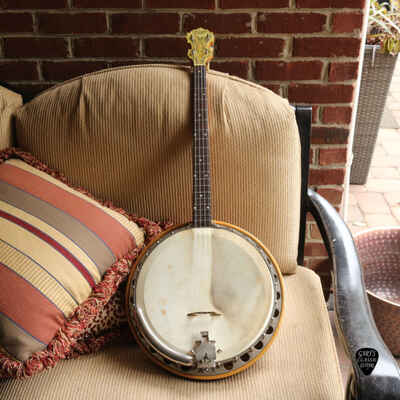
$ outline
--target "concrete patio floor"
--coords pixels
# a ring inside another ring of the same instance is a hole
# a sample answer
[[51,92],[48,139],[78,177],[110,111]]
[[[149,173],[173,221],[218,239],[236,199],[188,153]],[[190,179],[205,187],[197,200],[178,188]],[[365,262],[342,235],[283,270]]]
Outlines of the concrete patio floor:
[[366,229],[380,226],[396,226],[400,225],[400,66],[400,62],[397,62],[391,85],[389,94],[386,105],[397,122],[399,128],[393,129],[381,128],[379,132],[374,152],[368,179],[365,185],[350,185],[347,222],[353,234]]

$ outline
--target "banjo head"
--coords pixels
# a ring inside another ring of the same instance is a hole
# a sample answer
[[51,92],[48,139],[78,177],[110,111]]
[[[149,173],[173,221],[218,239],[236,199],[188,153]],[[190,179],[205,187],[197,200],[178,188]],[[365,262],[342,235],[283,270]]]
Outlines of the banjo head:
[[173,228],[156,238],[143,252],[131,272],[126,295],[127,314],[131,329],[139,344],[154,362],[173,373],[193,379],[218,379],[234,374],[249,366],[264,353],[277,333],[282,312],[283,296],[282,278],[275,260],[258,240],[245,231],[231,225],[219,222],[209,227],[194,227],[190,224]]

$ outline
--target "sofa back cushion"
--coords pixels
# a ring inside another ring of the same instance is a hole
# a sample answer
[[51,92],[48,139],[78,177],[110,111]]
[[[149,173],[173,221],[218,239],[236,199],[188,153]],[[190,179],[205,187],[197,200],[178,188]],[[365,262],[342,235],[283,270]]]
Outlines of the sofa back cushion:
[[[53,168],[60,170],[74,183],[86,188],[98,197],[111,199],[117,205],[132,212],[157,220],[169,219],[176,223],[191,221],[192,166],[191,162],[192,134],[190,86],[190,69],[164,65],[147,65],[124,68],[111,69],[83,76],[57,86],[43,93],[16,112],[16,137],[18,146],[34,154]],[[225,74],[209,71],[208,79],[212,188],[213,195],[212,214],[214,219],[228,222],[246,229],[265,243],[277,260],[283,273],[295,273],[299,226],[300,190],[300,145],[294,112],[288,102],[265,88]]]
[[1,86],[0,87],[0,151],[13,145],[13,115],[14,111],[22,105],[22,96],[7,89]]

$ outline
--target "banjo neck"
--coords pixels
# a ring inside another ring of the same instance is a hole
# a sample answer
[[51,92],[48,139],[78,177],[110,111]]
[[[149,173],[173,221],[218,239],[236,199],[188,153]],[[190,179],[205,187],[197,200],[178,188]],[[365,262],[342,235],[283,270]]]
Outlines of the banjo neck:
[[206,72],[207,66],[213,56],[213,52],[214,36],[212,32],[202,28],[198,28],[188,33],[186,37],[191,47],[188,52],[188,56],[193,62],[192,86],[193,112],[193,146],[192,150],[193,170],[193,227],[207,227],[211,226],[211,186],[209,156],[208,112],[207,92],[206,81]]
[[198,227],[207,227],[211,225],[211,181],[210,177],[209,148],[208,117],[208,109],[206,79],[206,69],[205,65],[195,65],[193,72],[193,144],[192,152],[193,168],[193,226]]

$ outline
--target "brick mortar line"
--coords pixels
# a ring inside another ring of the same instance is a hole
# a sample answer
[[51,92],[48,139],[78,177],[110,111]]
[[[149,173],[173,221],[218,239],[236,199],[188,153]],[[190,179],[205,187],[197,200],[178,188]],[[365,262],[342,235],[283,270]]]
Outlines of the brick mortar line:
[[[353,104],[354,100],[352,102],[348,102],[346,103],[342,102],[334,103],[320,103],[316,104],[312,103],[303,103],[299,102],[296,104],[313,104],[317,106],[328,107],[343,107],[348,106],[352,104]],[[312,125],[315,126],[317,125]]]
[[[348,148],[346,147],[336,147],[339,146],[343,146],[341,145],[335,144],[327,145],[329,144],[325,144],[320,147],[311,147],[313,148],[315,153],[316,161],[312,163],[313,166],[320,166],[319,159],[321,149],[322,150],[345,150]],[[345,161],[340,163],[332,164],[327,164],[324,166],[329,167],[332,165],[340,164],[342,166],[340,167],[345,167],[347,164],[348,160]],[[337,167],[333,167],[330,169],[334,169]],[[342,145],[345,146],[347,145]],[[311,162],[310,165],[311,166]]]
[[253,34],[257,33],[257,13],[254,12],[249,14],[251,17],[251,27],[250,25],[251,33],[253,33]]
[[67,54],[66,59],[73,59],[74,57],[74,44],[73,40],[67,38]]
[[[313,123],[312,127],[315,128],[322,128],[322,127],[326,128],[326,127],[334,129],[337,128],[344,128],[348,129],[350,126],[350,124],[337,123],[329,122],[330,123],[325,123],[319,124]],[[332,103],[333,105],[331,106],[331,103],[327,103],[321,104],[317,103],[319,104],[314,104],[314,105],[319,107],[320,106],[327,108],[327,107],[338,107],[339,104],[345,104],[347,105],[351,103]]]
[[[357,62],[359,59],[355,57],[345,56],[338,56],[340,57],[334,56],[331,57],[327,56],[319,56],[321,57],[313,56],[306,57],[302,56],[295,56],[291,56],[286,58],[278,57],[247,57],[254,60],[259,61],[274,61],[284,59],[286,59],[290,61],[325,61],[329,62],[333,59],[338,62]],[[229,58],[227,57],[221,57],[224,58]],[[239,57],[234,57],[237,58]]]
[[[59,33],[27,32],[2,32],[1,35],[4,38],[21,38],[25,37],[30,38],[51,38],[70,37],[78,39],[84,37],[97,37],[102,38],[106,37],[117,38],[125,37],[150,39],[155,38],[167,39],[176,38],[184,39],[186,32],[180,32],[164,34],[150,33],[130,33],[112,34],[105,32],[77,33]],[[337,39],[341,38],[356,39],[361,39],[359,34],[345,33],[332,33],[323,31],[325,32],[299,33],[269,33],[259,32],[253,33],[249,32],[241,33],[215,33],[216,39],[261,38],[289,39],[296,38],[300,39],[307,38],[328,38]]]
[[[338,170],[345,169],[346,165],[347,164],[340,164],[340,166],[322,165],[317,164],[315,165],[310,165],[310,167],[313,167],[309,169],[313,170],[324,171],[335,170],[340,169]],[[319,183],[315,185],[318,187],[320,187]],[[340,185],[342,184],[337,184]]]
[[[312,260],[321,260],[329,259],[329,257],[327,256],[304,256],[305,261]],[[319,275],[328,276],[330,276],[330,272],[319,273]],[[323,241],[321,240],[318,242],[311,242],[314,243],[323,243]],[[308,239],[307,242],[309,242]],[[313,240],[315,240],[314,238]]]
[[[345,103],[321,103],[315,104],[317,103],[298,102],[294,102],[291,104],[299,105],[303,104],[312,105],[320,107],[329,107],[348,106],[353,104],[353,102]],[[316,128],[330,128],[335,129],[339,128],[348,129],[350,124],[333,124],[313,123],[312,126]],[[114,62],[119,62],[121,61],[109,60],[96,60],[99,62],[104,62],[105,64],[109,63],[110,65]],[[237,75],[231,74],[227,72],[216,70],[213,71],[224,73],[230,76],[237,77]],[[25,80],[23,82],[36,84],[39,80]],[[17,83],[22,82],[22,80],[14,81],[5,81],[3,82],[13,83],[13,84]],[[49,61],[42,60],[34,60],[34,62],[41,63]],[[257,83],[258,85],[263,86],[259,81],[256,80],[252,83]],[[62,81],[49,81],[43,80],[46,82],[64,82]],[[114,66],[112,68],[116,68],[119,66]],[[131,66],[135,66],[139,64],[135,64]],[[287,81],[283,81],[283,85],[284,83]],[[317,144],[321,146],[323,144]]]
[[347,144],[312,144],[312,149],[316,150],[327,149],[331,150],[338,149],[347,149]]
[[[83,61],[90,61],[97,62],[102,60],[106,62],[121,61],[129,61],[133,62],[138,61],[144,61],[145,57],[126,58],[112,57],[103,57],[102,59],[98,58],[90,57],[75,57],[71,59],[62,58],[58,57],[59,58],[40,57],[34,58],[31,57],[27,58],[3,58],[0,62],[6,62],[15,63],[22,62],[47,61],[57,63],[63,62],[71,63]],[[175,60],[181,64],[183,60],[189,64],[190,64],[190,61],[183,58],[165,58],[147,57],[146,55],[146,59],[152,59],[156,63],[166,63],[163,61],[170,60]],[[212,64],[219,64],[228,62],[232,62],[255,61],[251,58],[247,59],[243,60],[243,59],[238,60],[238,59],[225,58],[223,59],[216,59],[212,61]],[[288,82],[290,81],[261,81],[264,82],[277,82],[281,83]],[[272,59],[278,62],[283,62],[283,60]],[[343,82],[349,82],[347,81],[340,81]],[[212,66],[210,70],[213,70]],[[318,79],[317,82],[321,82]],[[298,82],[304,82],[303,80]],[[334,84],[336,82],[330,82]],[[263,59],[262,61],[267,61]]]
[[42,71],[42,63],[43,62],[39,61],[36,63],[36,67],[38,75],[38,81],[43,81],[44,79]]
[[[331,277],[331,272],[323,272],[319,271],[319,267],[322,262],[326,260],[330,260],[328,255],[324,256],[304,256],[304,265],[307,265],[307,262],[311,262],[312,261],[319,264],[309,267],[305,267],[312,270],[317,273],[319,277],[326,278]],[[325,289],[330,289],[330,287],[325,286]],[[319,243],[323,243],[322,239]],[[307,244],[308,242],[308,238],[306,242]]]
[[[338,81],[326,81],[322,78],[320,79],[315,79],[301,80],[291,79],[283,80],[285,82],[295,83],[310,84],[322,83],[326,86],[337,84],[345,84],[348,86],[352,86],[351,84],[356,82],[356,80]],[[257,80],[262,83],[277,84],[279,84],[283,81],[281,80]]]
[[[5,80],[3,81],[12,84],[17,84],[22,82],[27,83],[34,85],[38,83],[52,83],[56,82],[57,83],[63,82],[66,80],[59,80],[55,81],[47,80],[43,79],[43,81],[37,80],[20,80],[16,81],[12,80]],[[319,128],[344,129],[349,129],[349,125],[338,124],[336,125],[326,125],[320,124],[316,125],[314,122],[313,127]],[[351,107],[352,103],[330,103],[323,106],[326,107],[336,107],[340,104],[344,104]],[[330,147],[336,144],[332,144],[326,143],[328,144],[312,144],[312,146],[320,146],[323,148],[325,148],[321,146],[326,146]],[[118,66],[112,66],[112,61],[104,61],[103,59],[104,64],[111,66],[109,68],[118,68]],[[313,103],[298,102],[290,102],[294,105],[298,104],[317,105]],[[252,82],[258,84],[258,81],[251,81],[250,79],[246,79]],[[230,76],[237,76],[228,73],[226,73]],[[92,72],[80,74],[85,75]],[[284,86],[281,86],[280,89],[284,89]],[[79,74],[75,77],[81,76]],[[260,85],[264,87],[266,86]]]
[[269,9],[266,11],[263,10],[259,13],[264,13],[269,12],[267,13],[286,14],[322,14],[326,15],[337,14],[356,14],[363,15],[364,10],[360,9],[348,9],[350,8],[345,9],[340,8],[336,9],[329,8],[325,8],[317,9],[319,8],[312,9],[299,8],[297,9],[290,9],[286,12],[283,12],[276,9]]
[[[5,83],[14,85],[23,84],[28,84],[34,86],[42,84],[48,84],[53,85],[62,83],[67,80],[21,80],[15,81],[9,80],[11,81],[4,81]],[[326,149],[347,148],[345,144],[337,144],[331,143],[333,144],[311,144],[312,148],[316,150],[320,148],[322,149]],[[317,126],[313,124],[313,126],[320,128],[339,128],[348,129],[348,126],[341,126],[337,125],[333,126],[329,125],[319,125]],[[80,75],[78,75],[74,78],[92,73],[88,72]],[[338,104],[333,103],[326,106],[336,106]],[[109,61],[104,61],[105,64],[111,65]],[[345,103],[346,107],[352,104],[350,103]],[[297,103],[300,104],[312,104],[310,103]],[[118,68],[118,66],[115,66],[111,68]],[[229,76],[235,76],[234,74]],[[295,102],[290,104],[296,104]],[[344,103],[337,103],[342,104]]]
[[[293,7],[273,8],[234,8],[230,9],[226,8],[214,8],[210,9],[202,8],[150,8],[143,6],[140,8],[115,8],[111,7],[83,8],[72,7],[61,9],[48,8],[40,9],[40,12],[53,13],[69,13],[90,12],[94,13],[103,12],[112,12],[116,13],[121,12],[127,12],[156,13],[173,13],[190,11],[191,12],[216,13],[245,13],[258,11],[263,13],[267,12],[276,13],[316,13],[320,12],[331,13],[356,13],[363,14],[365,9],[359,8],[297,8]],[[24,9],[6,9],[0,10],[0,13],[22,13],[39,11],[37,8],[26,8]]]
[[309,163],[310,165],[315,164],[315,163],[317,159],[317,151],[312,151],[311,154],[311,158],[310,156]]
[[112,29],[111,18],[109,13],[105,13],[106,23],[106,29],[107,33],[112,34]]
[[38,18],[36,13],[32,13],[32,22],[33,34],[37,34],[39,31],[39,27]]
[[316,125],[323,125],[322,119],[323,117],[323,113],[324,107],[320,107],[318,104],[317,111],[317,120]]
[[[315,188],[316,187],[321,190],[322,189],[343,189],[342,185],[334,184],[322,184],[318,185],[310,185]],[[342,191],[343,193],[343,190]]]
[[247,75],[248,80],[253,81],[255,81],[254,74],[255,64],[254,66],[254,61],[250,59],[249,61]]
[[333,164],[333,163],[331,164],[324,165],[316,164],[312,164],[312,169],[317,170],[321,170],[338,169],[342,169],[346,167],[346,163],[339,163]]
[[[263,58],[259,57],[217,57],[210,63],[227,62],[255,61],[282,62],[288,63],[302,61],[326,61],[328,62],[334,60],[335,63],[357,62],[355,58],[344,57],[340,58],[320,57],[322,58],[308,57],[274,57],[276,58],[267,57]],[[153,57],[145,55],[141,57],[93,57],[89,56],[75,57],[71,60],[86,61],[98,61],[102,59],[106,61],[141,61],[150,59],[160,63],[167,61],[172,61],[180,63],[185,62],[190,62],[184,57]],[[19,56],[17,57],[3,57],[1,61],[13,62],[24,61],[35,61],[39,60],[54,61],[69,61],[72,59],[66,59],[63,57],[23,57]],[[335,84],[335,81],[325,81],[321,79],[320,82],[332,84]],[[338,82],[351,82],[349,81],[337,81]],[[265,82],[273,82],[271,81],[262,81]]]
[[[335,123],[321,124],[322,125],[316,124],[315,123],[311,126],[314,128],[326,127],[333,128],[337,128],[338,126],[339,125],[342,127],[349,128],[350,124],[334,124]],[[320,104],[317,104],[317,106],[320,106]]]
[[329,80],[329,69],[330,63],[328,60],[324,59],[323,60],[322,59],[323,63],[321,74],[321,80],[325,82],[328,82]]
[[292,37],[293,38],[288,38],[288,40],[286,42],[284,54],[286,55],[286,58],[288,58],[292,57],[293,53],[294,45],[294,38]]
[[306,233],[305,237],[306,235],[306,240],[307,240],[311,238],[310,232],[311,234],[311,230],[310,228],[306,223]]
[[[347,106],[353,102],[344,103],[342,102],[334,103],[322,103],[314,104],[316,103],[296,102],[292,102],[297,105],[304,104],[311,104],[320,107],[332,107]],[[348,128],[350,124],[331,124],[333,123],[325,124],[319,124],[313,123],[312,127],[318,128],[322,127],[337,128]],[[99,59],[97,60],[89,60],[95,62],[102,62],[107,63],[120,62],[124,63],[126,61],[122,60]],[[53,60],[39,59],[33,60],[19,60],[16,62],[33,62],[38,63],[49,62],[53,62]],[[255,79],[255,81],[260,87],[264,84],[278,85],[277,83],[261,82]],[[221,73],[240,78],[239,76],[227,72],[211,69],[216,72]],[[67,63],[74,63],[74,61],[68,61],[71,59],[64,59],[60,61],[54,63],[56,64],[64,61]],[[281,86],[292,81],[281,81]],[[35,80],[26,80],[26,82],[38,82]],[[80,62],[88,62],[88,60],[82,60],[77,61]],[[156,64],[167,64],[165,63],[153,62]],[[140,64],[132,64],[132,68],[138,65]],[[6,81],[11,82],[15,83],[20,81]],[[148,63],[142,65],[148,65]],[[189,62],[188,64],[185,66],[189,66]],[[129,67],[129,64],[125,66]]]
[[184,24],[184,13],[179,13],[178,16],[179,14],[179,19],[178,24],[179,28],[179,32],[182,33],[184,29],[183,30]]
[[339,9],[336,11],[333,9],[288,9],[288,11],[283,12],[278,9],[248,9],[244,10],[238,9],[216,9],[212,10],[204,9],[135,9],[131,8],[127,9],[114,9],[101,8],[97,9],[38,9],[16,10],[0,10],[0,14],[27,14],[36,12],[42,14],[58,14],[67,15],[90,14],[101,14],[108,13],[112,15],[117,14],[144,14],[148,15],[157,14],[175,14],[180,13],[203,14],[220,15],[243,14],[316,14],[328,16],[334,14],[364,15],[363,14],[362,10],[354,11],[350,9],[345,10]]
[[[342,150],[347,148],[347,144],[341,143],[331,143],[333,144],[327,143],[317,143],[310,145],[312,146],[311,148],[315,150],[327,150],[325,149],[334,150]],[[348,126],[343,129],[347,129],[349,128]],[[330,128],[330,126],[327,126],[326,128]],[[325,126],[323,126],[324,128],[325,128]]]
[[333,18],[332,14],[329,14],[327,17],[326,23],[326,27],[328,28],[327,30],[332,33],[333,25]]
[[[8,80],[4,80],[4,83],[16,85],[21,84],[28,84],[34,86],[40,84],[48,84],[53,85],[62,83],[69,79],[57,80],[45,80],[47,79],[39,80],[20,80],[16,81]],[[331,143],[327,143],[325,144],[312,144],[312,148],[316,150],[319,148],[323,149],[327,148],[332,149],[338,148],[334,146],[344,146],[346,145]],[[330,128],[335,129],[339,128],[340,129],[348,129],[348,126],[333,126],[319,125],[318,128],[324,128],[328,129]],[[102,69],[114,68],[118,68],[118,66],[112,66],[110,62],[104,61],[105,67]],[[77,78],[84,75],[90,74],[92,72],[88,72],[72,77]],[[284,93],[281,96],[287,99],[287,94],[285,97],[285,87],[280,87]],[[311,103],[306,103],[297,103],[297,104],[301,104],[314,105]],[[351,106],[351,103],[346,103],[347,106]],[[257,83],[255,80],[250,82]],[[293,101],[291,104],[296,105]],[[331,105],[336,106],[336,103]],[[331,136],[334,137],[334,135]]]
[[[336,186],[330,185],[310,185],[311,188],[317,188],[317,193],[318,191],[318,190],[331,189],[340,190],[340,192],[344,193],[344,190],[343,185],[334,185]],[[312,221],[308,221],[306,222],[310,222]]]
[[143,39],[140,39],[139,42],[139,55],[142,57],[146,56],[145,55],[145,47]]

